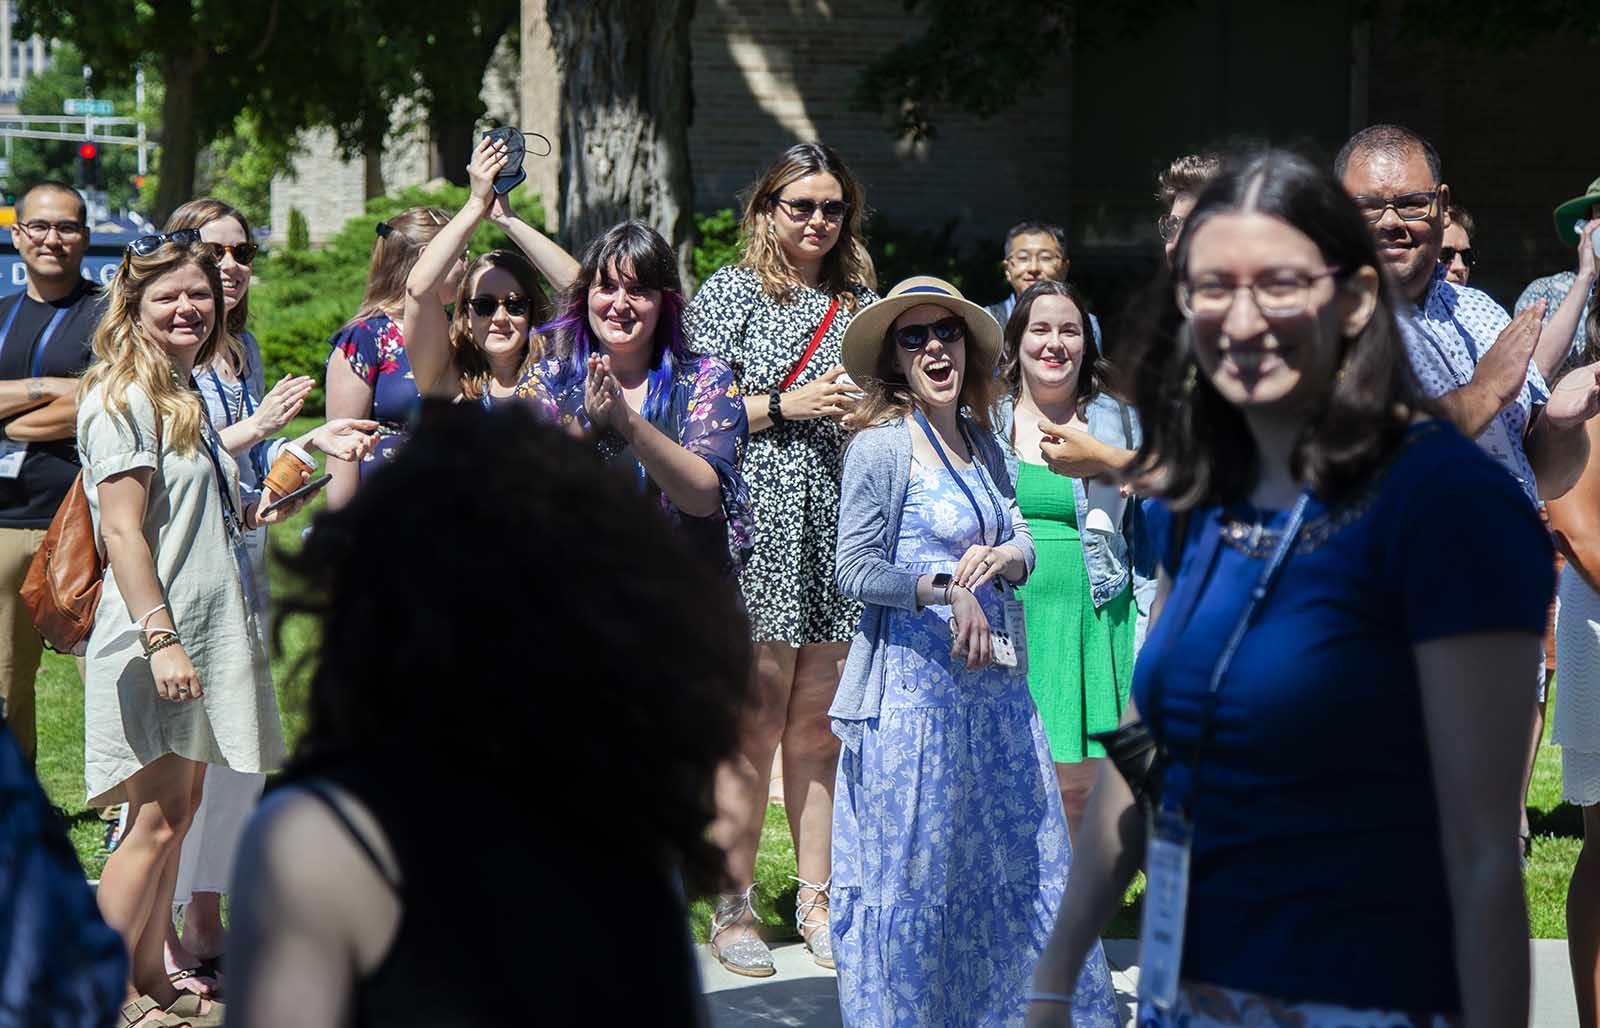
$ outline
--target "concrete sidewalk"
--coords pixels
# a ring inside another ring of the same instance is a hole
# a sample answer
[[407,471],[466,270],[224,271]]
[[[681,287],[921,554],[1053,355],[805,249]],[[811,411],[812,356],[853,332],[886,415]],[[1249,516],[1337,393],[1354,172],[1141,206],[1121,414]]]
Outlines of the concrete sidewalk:
[[[697,947],[702,975],[715,1028],[764,1028],[781,1025],[796,1028],[838,1028],[841,1024],[834,975],[814,963],[799,942],[773,946],[777,975],[764,979],[747,979],[724,970],[705,946]],[[1578,1022],[1565,942],[1560,940],[1535,940],[1532,946],[1534,993],[1532,1028],[1575,1028]],[[1133,940],[1106,940],[1105,947],[1125,1024],[1132,1024],[1137,977],[1137,943]]]

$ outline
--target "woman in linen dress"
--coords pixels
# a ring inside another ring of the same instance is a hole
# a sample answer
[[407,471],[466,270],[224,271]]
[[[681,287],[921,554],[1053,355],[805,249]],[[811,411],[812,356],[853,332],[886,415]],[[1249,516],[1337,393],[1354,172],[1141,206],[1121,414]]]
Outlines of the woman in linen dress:
[[90,804],[129,803],[126,833],[104,869],[97,899],[105,920],[122,935],[133,957],[125,1022],[159,1025],[170,1011],[197,1024],[220,1023],[222,1008],[191,993],[179,994],[167,977],[163,955],[181,843],[199,802],[205,765],[218,763],[243,772],[271,771],[283,758],[283,743],[265,650],[250,601],[242,532],[293,514],[297,504],[260,516],[270,490],[249,505],[239,503],[237,466],[218,441],[189,382],[193,367],[210,361],[223,331],[221,281],[213,244],[170,242],[136,249],[133,245],[111,284],[106,312],[94,336],[95,363],[80,383],[77,435],[87,497],[107,566],[88,646],[85,682],[85,775]]
[[[827,906],[832,788],[839,750],[826,716],[861,605],[839,595],[832,578],[844,433],[839,419],[851,409],[853,392],[840,364],[840,342],[855,312],[874,299],[875,276],[860,233],[866,202],[860,186],[831,147],[812,143],[792,146],[772,164],[748,195],[741,227],[742,259],[708,278],[685,315],[692,344],[729,362],[744,395],[751,436],[745,467],[755,509],[755,550],[740,580],[756,644],[755,697],[742,754],[719,778],[718,801],[724,815],[714,834],[729,854],[730,874],[741,891],[724,897],[711,930],[713,951],[730,971],[756,977],[773,974],[771,953],[757,935],[750,899],[774,756],[781,742],[783,793],[799,867],[798,927],[818,964],[831,967]],[[826,330],[808,361],[805,349],[826,321]]]
[[[862,429],[845,454],[836,576],[842,591],[867,603],[831,713],[843,745],[834,804],[832,933],[844,1023],[850,1027],[1021,1025],[1027,987],[1067,881],[1071,851],[1050,754],[1023,667],[996,663],[992,629],[1011,623],[1001,588],[1023,583],[1034,566],[1034,548],[989,420],[1000,331],[991,316],[940,279],[909,278],[857,318],[844,341],[843,360],[866,394],[855,416]],[[1107,966],[1097,948],[1075,992],[1074,1024],[1082,1028],[1111,1028],[1119,1023]]]

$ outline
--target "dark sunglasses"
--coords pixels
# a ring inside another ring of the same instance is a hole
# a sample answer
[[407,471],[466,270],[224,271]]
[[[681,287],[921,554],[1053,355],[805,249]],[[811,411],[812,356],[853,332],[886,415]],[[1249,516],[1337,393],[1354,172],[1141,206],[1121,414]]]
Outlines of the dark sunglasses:
[[1476,258],[1472,247],[1458,249],[1453,247],[1445,246],[1440,249],[1439,262],[1446,265],[1451,264],[1456,256],[1460,256],[1465,266],[1469,269],[1475,268]]
[[246,241],[234,244],[214,244],[221,253],[225,253],[232,256],[236,263],[247,267],[252,264],[254,257],[259,253],[259,247],[255,243]]
[[472,311],[480,317],[491,317],[500,306],[504,306],[508,316],[519,317],[526,315],[531,307],[528,299],[512,292],[503,299],[486,295],[474,296],[468,302]]
[[152,255],[163,245],[170,243],[186,247],[201,241],[200,231],[196,229],[180,229],[172,232],[147,235],[136,238],[127,244],[126,251],[137,256],[146,257]]
[[956,315],[930,323],[911,325],[894,330],[894,340],[900,348],[909,352],[917,352],[926,345],[930,337],[936,338],[944,345],[966,337],[966,326],[964,320]]
[[811,199],[789,200],[773,196],[772,203],[779,205],[783,205],[796,220],[809,221],[820,207],[824,219],[829,222],[841,221],[850,207],[846,202],[839,200],[828,200],[819,204]]

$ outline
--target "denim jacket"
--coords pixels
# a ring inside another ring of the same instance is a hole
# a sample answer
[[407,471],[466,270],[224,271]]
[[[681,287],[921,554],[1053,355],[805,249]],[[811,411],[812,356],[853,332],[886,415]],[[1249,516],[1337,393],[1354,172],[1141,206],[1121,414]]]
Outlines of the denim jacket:
[[[1106,497],[1096,497],[1100,502],[1093,502],[1082,480],[1074,478],[1072,482],[1077,522],[1094,605],[1097,610],[1121,594],[1130,581],[1131,558],[1126,526],[1137,500],[1131,499],[1118,505],[1124,508],[1120,513],[1107,505]],[[1090,434],[1102,442],[1125,449],[1137,449],[1141,438],[1138,420],[1133,409],[1108,395],[1102,393],[1090,402],[1085,414]],[[1014,400],[1007,395],[996,405],[995,432],[1004,453],[1008,472],[1013,482],[1017,480],[1020,458],[1011,442],[1014,417]],[[1110,532],[1091,526],[1090,512],[1092,508],[1100,509],[1107,517],[1095,521],[1114,526]]]
[[[878,717],[885,688],[888,615],[892,609],[916,610],[918,571],[896,566],[896,552],[912,457],[912,434],[906,419],[896,419],[859,432],[845,448],[834,578],[842,595],[865,603],[830,712],[832,731],[850,751],[859,749],[865,721]],[[1017,507],[1013,484],[1008,475],[1002,445],[968,420],[976,461],[1005,504],[1004,520],[998,539],[1021,550],[1028,575],[1036,562],[1031,532]]]

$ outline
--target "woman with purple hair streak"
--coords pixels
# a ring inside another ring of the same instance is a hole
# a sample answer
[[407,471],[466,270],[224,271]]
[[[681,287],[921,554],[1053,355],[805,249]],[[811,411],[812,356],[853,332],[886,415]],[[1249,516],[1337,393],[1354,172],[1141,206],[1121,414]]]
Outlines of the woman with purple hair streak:
[[693,353],[685,344],[682,322],[684,295],[673,249],[655,230],[635,220],[616,225],[586,248],[577,278],[563,294],[559,316],[539,331],[553,339],[555,357],[535,363],[517,388],[517,395],[531,400],[551,418],[594,438],[602,459],[635,474],[641,489],[658,496],[663,511],[700,551],[732,573],[750,554],[753,524],[747,487],[740,470],[748,437],[748,418],[729,366],[722,359]]

